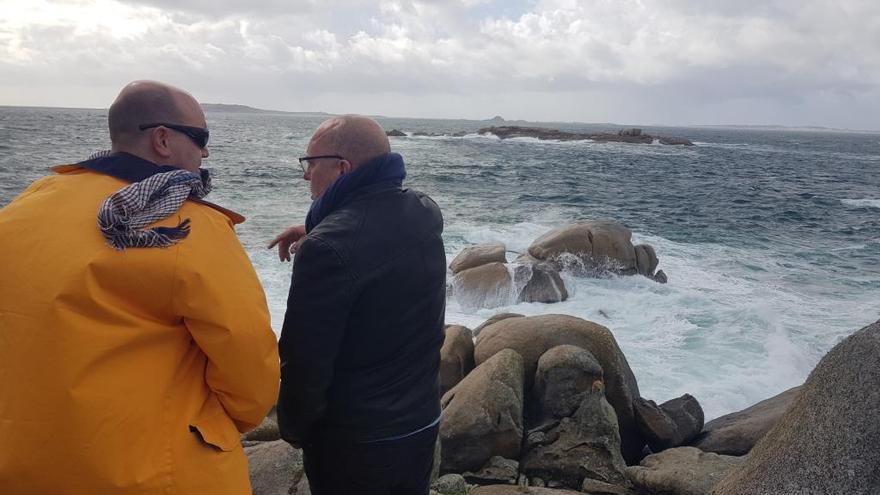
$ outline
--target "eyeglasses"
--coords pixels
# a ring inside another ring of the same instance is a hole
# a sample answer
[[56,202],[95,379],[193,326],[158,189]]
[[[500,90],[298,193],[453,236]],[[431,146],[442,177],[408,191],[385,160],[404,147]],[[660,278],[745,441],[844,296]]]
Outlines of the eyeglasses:
[[200,149],[204,149],[207,145],[209,137],[209,130],[204,128],[167,123],[150,123],[138,125],[140,130],[144,130],[157,127],[165,127],[181,133],[185,135],[193,141]]
[[308,172],[313,166],[309,161],[327,158],[331,158],[343,160],[347,160],[345,158],[339,155],[318,155],[316,156],[307,156],[298,158],[299,163],[302,170],[304,174]]

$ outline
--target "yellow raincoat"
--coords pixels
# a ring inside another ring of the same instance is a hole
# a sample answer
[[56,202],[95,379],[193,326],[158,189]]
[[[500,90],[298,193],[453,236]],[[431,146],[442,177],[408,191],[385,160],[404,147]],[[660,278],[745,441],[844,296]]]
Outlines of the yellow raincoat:
[[96,217],[101,202],[128,182],[70,165],[56,174],[36,181],[0,212],[0,495],[250,494],[247,464],[238,435],[259,424],[276,399],[279,380],[277,347],[261,285],[233,230],[231,217],[208,205],[186,200],[179,212],[155,225],[174,226],[187,217],[192,220],[190,236],[169,248],[131,248],[121,252],[110,247],[99,232]]

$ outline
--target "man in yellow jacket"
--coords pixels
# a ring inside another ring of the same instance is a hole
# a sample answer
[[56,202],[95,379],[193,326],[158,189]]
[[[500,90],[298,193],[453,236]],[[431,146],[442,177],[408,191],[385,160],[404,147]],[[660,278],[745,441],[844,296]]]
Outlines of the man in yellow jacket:
[[279,370],[277,348],[262,288],[232,226],[243,218],[200,199],[210,190],[209,175],[199,167],[208,153],[206,120],[198,103],[187,92],[159,83],[140,80],[125,87],[108,112],[112,151],[84,162],[55,168],[55,174],[36,181],[0,212],[0,495],[250,494],[247,464],[238,436],[259,424],[277,397]]

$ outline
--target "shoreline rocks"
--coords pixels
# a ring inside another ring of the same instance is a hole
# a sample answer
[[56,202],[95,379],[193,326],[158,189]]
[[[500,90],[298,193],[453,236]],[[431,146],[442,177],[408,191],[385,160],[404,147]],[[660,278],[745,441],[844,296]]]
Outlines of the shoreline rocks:
[[752,449],[746,462],[723,479],[713,491],[713,495],[759,495],[809,493],[834,493],[864,495],[880,493],[880,422],[877,415],[880,410],[880,320],[847,337],[824,356],[810,374],[793,403],[774,426]]
[[[581,493],[611,495],[758,495],[808,493],[849,493],[862,495],[880,492],[880,423],[875,419],[880,406],[880,321],[858,331],[833,348],[813,370],[805,384],[704,425],[698,439],[688,440],[704,421],[698,400],[688,395],[659,404],[639,397],[634,375],[630,387],[626,386],[628,365],[607,328],[566,315],[525,316],[501,312],[483,323],[474,346],[468,328],[448,325],[443,354],[462,379],[443,396],[443,412],[435,457],[435,471],[444,471],[444,477],[433,476],[432,492],[444,495],[515,494],[557,495]],[[303,469],[302,452],[275,438],[277,425],[271,416],[256,429],[242,437],[254,495],[309,494]],[[629,403],[637,441],[661,452],[648,455],[637,465],[625,467],[626,409],[618,410],[620,403]],[[730,456],[675,444],[689,441],[693,444],[749,452],[743,456]],[[467,373],[469,359],[479,366]]]
[[704,427],[702,433],[689,444],[707,452],[729,455],[746,455],[754,446],[779,420],[790,407],[799,394],[801,387],[795,387],[743,410],[725,415],[708,422]]
[[635,416],[640,429],[646,439],[651,450],[655,453],[685,444],[700,434],[704,426],[704,413],[698,401],[688,393],[678,398],[670,400],[658,406],[654,401],[640,398],[634,402]]
[[441,473],[478,471],[494,456],[517,459],[519,457],[523,432],[523,359],[516,351],[504,349],[479,365],[459,383],[442,397],[441,404],[443,412],[440,425],[441,451]]
[[703,452],[693,447],[678,447],[647,456],[639,466],[628,467],[627,472],[634,484],[640,489],[650,493],[682,495],[706,495],[730,472],[744,462],[744,458]]
[[626,359],[609,329],[595,323],[567,315],[547,315],[504,319],[484,328],[476,339],[475,350],[475,362],[478,366],[496,354],[510,348],[523,357],[526,390],[531,389],[539,359],[545,352],[559,345],[573,345],[591,352],[603,369],[605,396],[615,411],[619,425],[623,456],[629,463],[639,460],[645,443],[636,425],[632,402],[640,396],[636,380]]

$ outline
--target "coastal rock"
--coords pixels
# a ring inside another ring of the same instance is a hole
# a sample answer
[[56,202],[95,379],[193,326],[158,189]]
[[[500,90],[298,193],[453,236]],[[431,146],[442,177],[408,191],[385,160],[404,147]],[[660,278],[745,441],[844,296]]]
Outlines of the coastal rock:
[[744,458],[707,453],[692,447],[679,447],[648,456],[637,466],[627,467],[627,473],[638,488],[649,493],[676,495],[707,495],[718,482],[733,469],[744,463]]
[[491,485],[478,487],[470,491],[468,495],[585,495],[577,491],[554,489],[541,487],[528,487],[505,485]]
[[542,315],[529,317],[508,318],[494,323],[483,330],[476,339],[475,360],[477,366],[504,349],[513,349],[522,356],[525,368],[527,389],[531,388],[539,358],[551,348],[562,345],[573,345],[590,351],[602,367],[604,375],[605,396],[617,415],[624,458],[630,463],[639,461],[645,443],[636,423],[632,405],[634,400],[640,396],[637,383],[627,361],[610,330],[598,324],[567,315]]
[[580,263],[569,267],[586,275],[599,275],[604,272],[623,274],[633,274],[637,272],[636,253],[631,241],[631,231],[619,223],[608,221],[590,221],[568,225],[551,230],[534,241],[528,250],[530,255],[541,260],[550,260],[570,265],[573,260]]
[[833,493],[859,495],[880,494],[880,422],[877,415],[880,410],[880,320],[846,338],[825,355],[811,373],[790,408],[775,425],[752,449],[745,463],[722,480],[713,493],[717,495],[761,495],[768,494]]
[[532,394],[540,409],[539,426],[528,433],[522,458],[522,471],[528,476],[556,482],[563,487],[579,489],[584,479],[589,478],[620,485],[630,485],[624,471],[626,465],[621,455],[619,429],[616,414],[606,400],[603,392],[602,369],[591,353],[579,347],[565,345],[552,348],[543,354],[539,360]]
[[479,485],[504,484],[516,484],[519,472],[519,461],[504,458],[500,456],[493,456],[478,472],[467,472],[463,474],[464,479],[469,483]]
[[438,478],[432,485],[432,488],[442,495],[467,495],[467,483],[463,476],[459,474],[448,474]]
[[636,258],[636,267],[639,274],[647,277],[652,278],[659,263],[659,260],[653,247],[646,244],[639,244],[634,247]]
[[475,339],[481,331],[490,325],[508,318],[519,317],[523,317],[524,315],[516,313],[499,313],[494,315],[473,330],[473,335]]
[[664,284],[668,282],[668,280],[667,276],[663,270],[658,270],[651,279],[659,283]]
[[709,422],[704,426],[703,431],[690,445],[707,452],[730,455],[746,455],[760,439],[775,425],[799,395],[801,387],[795,387],[782,393],[758,403],[746,409],[717,418]]
[[464,306],[470,308],[490,308],[505,305],[512,302],[513,290],[513,280],[505,264],[498,262],[494,262],[461,271],[453,277],[452,284],[454,297]]
[[538,361],[529,403],[535,406],[535,410],[531,412],[531,418],[538,424],[573,415],[587,395],[593,392],[597,386],[602,390],[603,372],[600,364],[590,352],[580,347],[569,345],[562,345],[554,347],[542,354]]
[[438,435],[435,441],[433,455],[432,468],[430,478],[432,485],[440,476],[440,469],[442,458],[442,444],[441,439]]
[[564,301],[568,298],[568,292],[555,264],[535,260],[534,262],[514,265],[514,279],[519,287],[521,279],[527,281],[519,292],[518,301],[523,302],[553,303]]
[[386,131],[386,135],[390,137],[403,137],[407,136],[407,134],[403,132],[396,129],[392,129],[391,131]]
[[695,144],[688,139],[679,137],[670,137],[662,136],[658,137],[659,143],[665,145],[677,145],[692,146]]
[[492,126],[478,129],[477,134],[491,134],[496,136],[501,139],[507,139],[521,137],[527,137],[545,140],[553,140],[566,141],[590,139],[590,135],[568,132],[545,128],[516,126]]
[[505,349],[484,361],[457,385],[443,396],[441,403],[443,413],[440,425],[440,436],[442,444],[441,472],[461,472],[478,470],[494,455],[515,459],[519,457],[523,432],[523,358],[513,350]]
[[441,391],[441,396],[460,382],[474,367],[474,345],[471,331],[465,327],[458,325],[448,325],[445,329],[445,338],[440,353],[440,363],[439,376]]
[[622,486],[611,484],[588,478],[585,478],[580,488],[581,492],[590,495],[639,495],[638,493],[628,488]]
[[449,266],[454,275],[464,270],[495,262],[506,263],[506,249],[504,244],[496,243],[494,244],[485,244],[467,247],[460,252],[453,260]]
[[280,440],[281,438],[277,421],[270,416],[267,416],[259,426],[241,436],[243,441],[257,441],[262,442]]
[[693,146],[692,142],[684,138],[661,136],[654,136],[643,133],[641,129],[629,129],[616,132],[600,133],[583,133],[562,131],[548,128],[516,126],[493,126],[481,128],[476,132],[479,134],[491,134],[503,139],[526,137],[542,140],[570,141],[583,140],[591,140],[599,142],[616,142],[636,144],[653,144],[655,140],[661,144],[670,145],[678,145]]
[[263,442],[244,449],[248,462],[249,474],[253,495],[288,495],[294,487],[298,485],[304,476],[302,453],[299,449],[295,449],[282,439],[271,442]]
[[704,413],[698,401],[692,395],[686,394],[681,397],[665,402],[659,406],[653,401],[640,398],[634,402],[635,416],[641,431],[653,452],[658,452],[687,443],[701,432],[704,424]]

